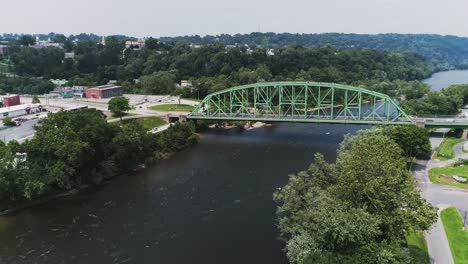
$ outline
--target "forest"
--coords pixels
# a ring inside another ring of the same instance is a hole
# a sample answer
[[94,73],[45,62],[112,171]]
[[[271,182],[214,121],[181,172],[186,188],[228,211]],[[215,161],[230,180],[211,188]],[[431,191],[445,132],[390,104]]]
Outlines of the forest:
[[436,65],[438,71],[456,68],[468,68],[468,38],[453,36],[445,36],[429,34],[354,34],[334,33],[312,34],[274,33],[263,33],[256,32],[248,34],[239,34],[231,35],[225,34],[214,36],[209,35],[201,37],[197,35],[193,36],[167,37],[160,38],[164,43],[179,42],[183,42],[191,44],[204,45],[218,42],[228,45],[241,45],[271,47],[275,48],[291,45],[298,45],[306,47],[317,47],[329,45],[340,48],[364,48],[375,49],[384,51],[401,52],[414,52],[427,58]]
[[[209,36],[200,39],[201,46],[190,45],[182,39],[174,39],[174,43],[166,39],[147,38],[145,48],[139,49],[125,48],[124,42],[128,39],[123,36],[110,36],[105,38],[105,45],[99,42],[97,35],[66,36],[54,33],[51,40],[63,44],[63,48],[50,47],[39,49],[28,46],[34,42],[33,36],[23,35],[11,41],[9,60],[16,77],[0,75],[0,93],[41,94],[50,91],[53,87],[48,79],[67,79],[69,85],[91,86],[105,84],[110,80],[117,80],[119,85],[123,86],[126,93],[149,94],[166,94],[181,95],[186,98],[203,98],[209,93],[239,85],[269,81],[286,81],[290,80],[305,81],[332,82],[359,86],[387,94],[400,101],[409,114],[454,114],[468,101],[456,96],[464,93],[464,87],[456,87],[440,92],[429,92],[429,87],[419,81],[429,76],[436,70],[437,64],[432,60],[413,52],[401,51],[381,51],[385,48],[368,49],[360,45],[345,46],[347,35],[340,35],[337,47],[318,42],[321,46],[307,48],[308,42],[290,42],[303,45],[295,45],[281,46],[271,49],[261,46],[225,45],[231,38],[223,35],[223,40],[205,44],[204,39],[210,39]],[[420,39],[415,35],[374,35],[384,38],[392,36],[398,39]],[[189,80],[194,86],[190,89],[181,89],[177,85],[182,80]],[[74,58],[65,57],[65,52],[73,52]],[[252,32],[251,39],[259,39],[258,35]],[[279,35],[264,34],[276,39]],[[319,34],[324,37],[333,35]],[[80,37],[79,42],[73,39]],[[284,35],[290,38],[295,36]]]

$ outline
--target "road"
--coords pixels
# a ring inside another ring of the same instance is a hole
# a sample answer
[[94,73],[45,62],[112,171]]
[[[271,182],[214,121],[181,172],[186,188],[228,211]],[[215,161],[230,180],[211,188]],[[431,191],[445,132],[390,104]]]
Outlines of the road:
[[29,120],[22,123],[21,126],[18,126],[0,130],[0,138],[3,142],[7,142],[12,140],[16,140],[20,142],[32,137],[34,135],[35,131],[33,127],[35,125],[36,125],[39,120],[40,119],[32,119],[34,120]]
[[[455,148],[456,158],[448,161],[424,160],[418,160],[413,170],[413,172],[418,182],[418,187],[421,191],[424,198],[432,204],[440,209],[449,206],[455,206],[459,211],[463,213],[468,210],[468,190],[444,185],[435,184],[430,181],[428,171],[432,168],[446,166],[452,163],[457,159],[461,157],[468,157],[468,155],[459,150],[463,144],[458,144]],[[439,217],[438,222],[425,235],[428,247],[431,263],[440,264],[454,264],[453,259],[446,236],[445,231]],[[433,150],[437,148],[441,143],[445,134],[449,130],[443,129],[439,129],[436,133],[432,135],[430,139]]]

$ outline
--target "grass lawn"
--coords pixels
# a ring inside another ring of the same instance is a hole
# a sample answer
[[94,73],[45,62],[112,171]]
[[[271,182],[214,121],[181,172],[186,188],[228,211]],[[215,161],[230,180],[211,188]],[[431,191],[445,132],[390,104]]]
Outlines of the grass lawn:
[[[112,115],[111,116],[107,116],[106,120],[107,119],[108,120],[121,119],[118,117],[116,117]],[[138,114],[127,113],[127,114],[122,117],[123,118],[133,116],[137,116]]]
[[428,264],[429,262],[429,257],[426,243],[422,232],[413,232],[413,231],[406,235],[406,238],[412,261],[413,264]]
[[468,183],[461,183],[454,181],[447,181],[440,177],[443,175],[452,176],[454,175],[463,176],[468,179],[468,165],[463,165],[465,166],[459,166],[455,167],[453,166],[437,168],[434,168],[429,171],[429,176],[431,181],[435,183],[449,185],[458,187],[468,189]]
[[468,230],[462,230],[463,226],[463,220],[460,215],[457,209],[452,207],[453,208],[448,208],[442,211],[441,217],[450,247],[454,260],[455,264],[468,264]]
[[167,112],[172,111],[191,111],[195,108],[194,107],[190,105],[178,104],[162,104],[160,105],[151,106],[150,109],[152,110],[159,111],[163,111]]
[[459,138],[451,137],[447,137],[442,143],[439,147],[433,159],[446,160],[454,158],[454,154],[453,147],[457,144],[464,141],[463,139]]
[[160,127],[167,124],[167,122],[163,119],[159,117],[145,117],[141,118],[131,119],[127,120],[123,120],[124,123],[134,122],[138,122],[144,128],[147,130],[150,130],[156,127]]

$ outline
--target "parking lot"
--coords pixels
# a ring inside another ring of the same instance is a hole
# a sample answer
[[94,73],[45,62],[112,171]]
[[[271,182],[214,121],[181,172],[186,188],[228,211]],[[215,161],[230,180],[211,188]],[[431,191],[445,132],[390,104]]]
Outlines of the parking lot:
[[32,119],[23,122],[22,121],[20,126],[18,126],[7,128],[3,128],[0,132],[0,140],[6,143],[12,140],[16,140],[20,142],[32,137],[34,135],[35,131],[33,127],[38,123],[39,119]]

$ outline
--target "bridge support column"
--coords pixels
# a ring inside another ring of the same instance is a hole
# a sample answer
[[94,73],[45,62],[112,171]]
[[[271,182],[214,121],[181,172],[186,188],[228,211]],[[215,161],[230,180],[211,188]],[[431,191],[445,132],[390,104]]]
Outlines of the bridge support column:
[[425,126],[425,120],[421,119],[417,119],[419,120],[416,120],[416,126],[419,127],[424,128]]
[[180,115],[179,118],[179,122],[183,122],[187,121],[187,116],[185,115]]
[[468,130],[466,129],[464,129],[462,135],[462,139],[468,139]]

